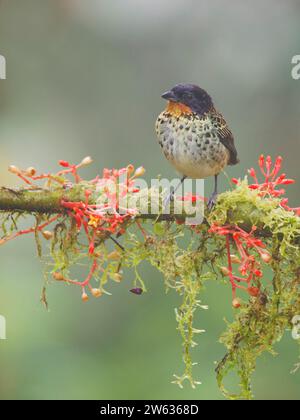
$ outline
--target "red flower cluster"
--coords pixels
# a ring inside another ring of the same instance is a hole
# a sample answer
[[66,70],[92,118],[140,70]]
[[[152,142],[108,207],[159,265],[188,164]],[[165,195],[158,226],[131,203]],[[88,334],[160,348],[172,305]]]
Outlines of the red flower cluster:
[[[78,231],[83,231],[87,237],[88,245],[89,255],[92,260],[92,265],[89,274],[83,282],[80,282],[65,278],[61,273],[55,272],[52,277],[56,280],[78,285],[82,288],[82,297],[83,301],[88,301],[88,296],[85,290],[87,285],[94,297],[98,297],[102,295],[101,290],[92,288],[90,282],[97,270],[103,270],[99,261],[100,256],[95,253],[95,241],[100,234],[122,234],[125,232],[124,223],[139,212],[134,208],[128,208],[126,199],[131,195],[140,192],[135,186],[135,179],[143,175],[146,172],[142,166],[136,170],[130,165],[119,170],[115,169],[104,169],[102,177],[98,176],[92,180],[85,183],[87,186],[85,190],[85,200],[76,202],[63,200],[61,202],[62,207],[66,209],[68,215],[75,220]],[[81,178],[78,174],[78,170],[84,166],[89,165],[92,161],[91,157],[87,157],[79,164],[75,165],[63,160],[59,161],[60,166],[64,168],[55,174],[45,174],[37,175],[36,169],[32,167],[25,170],[21,170],[15,166],[10,166],[9,170],[20,178],[28,185],[36,187],[35,181],[47,180],[47,187],[53,182],[58,183],[65,188],[72,188],[73,184],[68,180],[67,176],[72,175],[76,184],[82,182]],[[47,240],[54,236],[50,231],[44,231],[45,227],[57,220],[61,216],[58,215],[41,225],[27,230],[20,231],[10,236],[3,239],[1,243],[8,241],[22,235],[40,231]],[[114,273],[114,280],[119,282],[122,278],[121,273]]]
[[[282,168],[282,164],[283,160],[280,156],[273,162],[270,156],[265,157],[264,155],[261,155],[259,159],[259,166],[261,173],[264,177],[264,181],[260,184],[256,170],[252,168],[248,171],[249,175],[253,179],[254,183],[249,185],[250,190],[257,190],[259,194],[262,198],[269,196],[277,198],[282,197],[286,192],[284,188],[277,189],[280,187],[290,185],[295,183],[295,181],[291,179],[286,178],[286,174],[279,175]],[[280,204],[283,208],[289,211],[294,211],[298,215],[300,215],[300,208],[292,208],[288,206],[288,198],[283,198]],[[237,185],[240,185],[240,180],[233,178],[232,182]]]
[[[138,213],[137,209],[124,207],[120,205],[126,198],[130,194],[138,193],[140,191],[135,186],[135,179],[144,174],[145,170],[141,167],[135,171],[133,165],[126,167],[119,170],[115,169],[104,169],[102,177],[98,176],[90,182],[96,189],[99,200],[99,204],[89,204],[90,197],[94,194],[88,187],[85,191],[85,201],[75,202],[61,201],[61,205],[67,209],[69,215],[75,219],[78,230],[83,228],[89,243],[89,254],[93,260],[92,267],[89,274],[84,282],[79,282],[68,279],[61,279],[65,281],[82,287],[82,300],[87,302],[88,296],[84,288],[88,286],[93,296],[98,297],[102,295],[100,289],[93,289],[89,283],[97,269],[101,269],[95,249],[95,240],[101,233],[114,234],[122,234],[125,232],[124,223],[129,219]],[[121,281],[122,277],[119,273],[115,273],[114,277],[115,281]],[[95,203],[95,198],[92,202]]]
[[[233,307],[238,308],[242,305],[236,296],[236,290],[239,289],[246,291],[251,297],[257,297],[261,294],[260,287],[260,280],[263,276],[261,266],[261,262],[270,263],[272,259],[271,255],[266,251],[264,243],[259,238],[255,237],[255,231],[258,229],[254,226],[249,233],[236,226],[220,226],[213,224],[209,232],[226,237],[226,241],[228,265],[227,267],[221,267],[221,270],[224,275],[229,277],[233,293]],[[231,252],[231,242],[232,240],[240,256],[232,255]],[[234,274],[233,264],[238,264],[239,275]],[[247,284],[243,287],[241,283]],[[259,256],[261,261],[257,260]]]
[[[94,184],[99,200],[99,204],[89,204],[90,197],[94,194],[88,187],[85,191],[85,201],[73,202],[62,200],[61,204],[68,210],[68,214],[75,219],[79,231],[83,226],[90,243],[90,254],[93,254],[93,247],[94,239],[98,233],[105,232],[123,234],[122,226],[127,219],[137,214],[137,208],[120,207],[120,203],[129,195],[140,191],[135,188],[134,181],[136,177],[141,175],[143,171],[140,167],[131,177],[134,168],[131,165],[126,168],[118,170],[112,170],[104,169],[102,178],[97,177],[89,183]],[[119,180],[124,175],[124,181]],[[93,203],[96,201],[93,198]]]

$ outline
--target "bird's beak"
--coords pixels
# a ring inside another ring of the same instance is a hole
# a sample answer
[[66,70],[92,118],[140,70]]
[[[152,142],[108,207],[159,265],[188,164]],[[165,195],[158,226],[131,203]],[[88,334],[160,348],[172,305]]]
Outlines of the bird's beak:
[[177,102],[177,98],[176,97],[172,91],[168,91],[164,93],[163,92],[162,98],[170,101]]

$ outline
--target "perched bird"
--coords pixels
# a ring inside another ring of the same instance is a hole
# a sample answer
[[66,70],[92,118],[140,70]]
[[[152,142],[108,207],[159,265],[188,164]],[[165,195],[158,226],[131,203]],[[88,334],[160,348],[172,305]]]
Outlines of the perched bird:
[[208,203],[210,209],[215,205],[218,193],[218,175],[228,165],[235,165],[239,162],[233,136],[224,118],[215,108],[212,99],[206,91],[193,84],[179,84],[161,96],[168,101],[167,108],[160,114],[156,122],[156,131],[160,145],[165,156],[183,177],[179,186],[188,177],[194,179],[203,179],[211,176],[215,176],[215,186],[214,191]]

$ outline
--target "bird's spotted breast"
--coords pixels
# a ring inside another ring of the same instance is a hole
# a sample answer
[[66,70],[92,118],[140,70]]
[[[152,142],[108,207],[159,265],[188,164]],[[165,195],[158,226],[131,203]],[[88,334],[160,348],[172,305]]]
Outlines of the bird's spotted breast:
[[168,109],[161,113],[156,122],[156,130],[159,143],[166,157],[179,172],[191,178],[205,178],[220,173],[228,163],[229,157],[229,153],[225,146],[220,142],[218,135],[218,131],[212,118],[208,114],[202,117],[193,113],[184,113],[176,116],[170,113]]

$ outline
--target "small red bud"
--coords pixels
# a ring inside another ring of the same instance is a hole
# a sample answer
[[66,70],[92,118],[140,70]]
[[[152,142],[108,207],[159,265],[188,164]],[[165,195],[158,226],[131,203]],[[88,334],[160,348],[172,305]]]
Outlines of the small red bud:
[[32,177],[36,174],[37,171],[36,170],[34,167],[30,167],[28,168],[27,168],[25,172],[25,176]]
[[17,175],[21,173],[20,169],[16,166],[14,165],[10,165],[8,169],[9,171],[10,172]]
[[262,260],[266,263],[268,264],[269,263],[272,261],[272,257],[269,253],[265,252],[262,252],[261,255]]
[[91,291],[92,295],[96,298],[97,298],[101,297],[103,293],[102,292],[101,290],[96,288],[92,288]]
[[288,185],[295,184],[296,181],[292,179],[283,179],[281,182],[282,185]]
[[223,266],[225,267],[220,267],[220,270],[224,276],[228,276],[230,275],[230,271],[227,267]]
[[254,271],[254,275],[257,277],[262,278],[263,276],[263,275],[262,271],[257,269],[257,270]]
[[52,274],[53,278],[57,281],[63,281],[65,280],[63,275],[61,273],[57,272],[56,272]]
[[232,304],[235,309],[239,309],[241,307],[241,303],[239,299],[237,298],[235,298],[232,303]]
[[138,168],[137,168],[134,174],[134,178],[138,177],[142,177],[145,173],[145,169],[144,167],[140,167]]
[[84,158],[79,165],[80,166],[86,166],[92,163],[93,161],[91,157],[89,156],[88,156]]
[[249,171],[249,175],[252,177],[256,177],[256,172],[254,168],[251,168]]
[[248,290],[249,295],[253,297],[257,297],[260,293],[260,289],[256,287],[249,287]]
[[284,199],[283,198],[280,204],[284,206],[288,205],[289,199],[287,198]]
[[42,234],[45,239],[48,240],[52,239],[54,235],[53,232],[49,231],[43,231]]
[[236,255],[232,255],[230,256],[232,263],[236,264],[240,264],[241,263],[241,259],[237,256]]
[[119,273],[112,273],[114,274],[110,274],[110,276],[112,279],[118,283],[120,283],[121,282],[123,278],[121,274]]
[[264,155],[261,155],[259,159],[259,163],[260,167],[263,167],[265,162],[265,158]]
[[135,168],[134,167],[132,164],[129,164],[127,167],[127,173],[129,176],[133,173]]
[[83,292],[82,295],[82,300],[83,302],[87,302],[89,299],[89,298],[86,292]]
[[272,160],[271,156],[267,156],[266,161],[266,165],[268,170],[270,170],[270,169],[272,165]]
[[68,168],[69,166],[70,168],[70,166],[69,162],[62,160],[60,160],[59,163],[60,166]]

